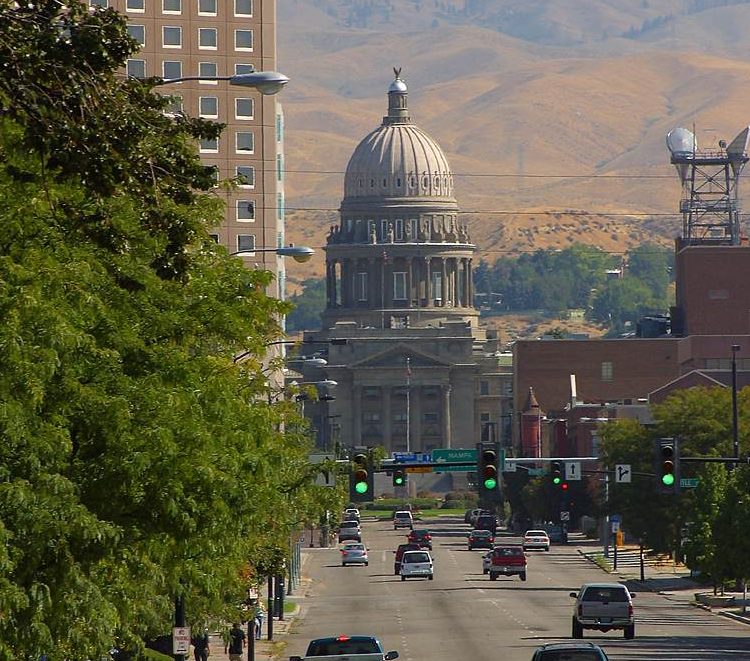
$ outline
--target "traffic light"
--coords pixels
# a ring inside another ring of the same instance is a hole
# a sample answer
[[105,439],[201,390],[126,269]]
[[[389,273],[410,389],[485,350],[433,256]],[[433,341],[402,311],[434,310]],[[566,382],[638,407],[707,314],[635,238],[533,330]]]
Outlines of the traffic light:
[[677,438],[657,438],[654,443],[654,457],[657,491],[661,493],[672,494],[680,493],[680,466],[679,443]]
[[499,444],[495,443],[479,443],[477,448],[478,452],[478,464],[477,475],[479,487],[480,502],[484,502],[488,504],[496,502],[500,499],[501,492],[500,487],[500,479],[499,463],[500,459]]
[[407,481],[407,475],[404,469],[395,469],[392,474],[392,486],[397,487],[404,486]]
[[351,502],[365,502],[372,501],[374,497],[374,479],[372,462],[369,455],[361,452],[354,455],[352,459],[353,464],[350,475],[349,492]]
[[551,477],[553,485],[565,485],[562,487],[566,490],[567,486],[563,479],[562,462],[558,461],[553,461],[551,464]]

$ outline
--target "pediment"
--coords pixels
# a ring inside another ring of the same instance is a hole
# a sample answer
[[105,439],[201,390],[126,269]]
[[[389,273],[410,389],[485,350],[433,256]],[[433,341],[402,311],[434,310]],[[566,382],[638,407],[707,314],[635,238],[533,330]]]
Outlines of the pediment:
[[355,363],[350,367],[354,368],[405,369],[408,357],[409,365],[412,370],[422,368],[449,368],[451,364],[427,352],[402,344],[384,350]]

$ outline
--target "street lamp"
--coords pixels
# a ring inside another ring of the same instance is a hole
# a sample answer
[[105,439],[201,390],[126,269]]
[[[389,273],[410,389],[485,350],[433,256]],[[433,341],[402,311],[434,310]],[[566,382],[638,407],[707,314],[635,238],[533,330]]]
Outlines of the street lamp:
[[228,81],[231,85],[254,88],[264,95],[275,95],[289,82],[289,78],[283,74],[275,71],[261,71],[244,74],[228,76],[191,76],[168,79],[156,79],[155,85],[159,86],[163,85],[180,83],[190,81],[214,82],[215,81]]
[[304,263],[309,261],[316,252],[313,248],[306,246],[297,246],[290,244],[290,246],[274,248],[255,248],[251,250],[242,250],[229,253],[229,256],[252,256],[257,253],[268,253],[272,252],[283,257],[290,257],[299,263]]

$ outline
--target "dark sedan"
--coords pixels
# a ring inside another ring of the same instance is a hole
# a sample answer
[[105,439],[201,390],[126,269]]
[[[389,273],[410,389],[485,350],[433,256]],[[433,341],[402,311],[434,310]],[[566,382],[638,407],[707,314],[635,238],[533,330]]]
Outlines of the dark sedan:
[[491,531],[485,530],[473,530],[468,535],[468,550],[481,549],[492,549],[494,544],[495,536]]

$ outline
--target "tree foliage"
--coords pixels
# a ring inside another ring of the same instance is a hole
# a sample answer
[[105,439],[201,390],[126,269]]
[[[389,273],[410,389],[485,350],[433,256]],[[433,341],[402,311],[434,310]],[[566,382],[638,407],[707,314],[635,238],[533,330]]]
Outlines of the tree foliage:
[[[150,91],[154,81],[133,81],[116,74],[135,47],[118,12],[91,10],[83,2],[50,0],[20,5],[5,3],[0,9],[0,348],[0,660],[36,658],[43,653],[54,659],[97,657],[115,644],[138,649],[144,637],[168,632],[174,595],[183,594],[193,621],[236,602],[244,593],[247,564],[279,566],[298,520],[312,517],[328,496],[311,484],[305,428],[284,427],[295,415],[285,404],[266,404],[261,360],[265,344],[279,335],[277,320],[287,307],[265,294],[271,274],[247,269],[210,240],[207,230],[220,221],[220,204],[210,193],[211,179],[196,153],[195,139],[218,135],[222,127],[199,120],[165,115],[167,101]],[[248,350],[248,359],[235,365],[233,356]]]
[[294,307],[287,317],[286,322],[288,331],[311,330],[321,328],[321,315],[325,309],[326,299],[325,278],[311,278],[303,281],[301,293],[295,295],[290,298],[290,302]]

